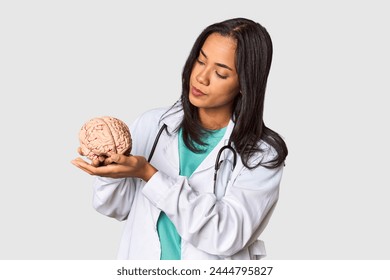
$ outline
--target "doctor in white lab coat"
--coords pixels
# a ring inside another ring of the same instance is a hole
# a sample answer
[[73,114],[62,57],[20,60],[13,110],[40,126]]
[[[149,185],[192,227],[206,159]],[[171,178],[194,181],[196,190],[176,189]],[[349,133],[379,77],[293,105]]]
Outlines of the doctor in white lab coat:
[[[123,233],[118,254],[118,259],[160,259],[161,251],[157,223],[161,212],[165,213],[173,224],[181,238],[181,259],[259,259],[265,256],[264,244],[259,238],[267,224],[277,202],[284,161],[287,155],[287,148],[280,135],[265,126],[262,118],[265,87],[272,56],[272,44],[266,29],[259,24],[247,19],[236,18],[209,26],[198,37],[183,70],[183,90],[181,99],[172,107],[151,110],[141,115],[130,127],[133,142],[132,155],[108,154],[101,167],[94,162],[90,164],[79,158],[74,160],[73,164],[92,175],[96,175],[93,204],[98,212],[126,223]],[[207,132],[222,128],[226,129],[222,138],[189,177],[180,175],[180,158],[178,150],[179,140],[190,146],[195,142],[199,145]],[[179,130],[188,136],[187,141],[179,138]],[[235,150],[225,149],[217,159],[222,147],[230,145]],[[216,160],[219,168],[215,177]],[[152,154],[150,162],[146,160]],[[237,157],[235,165],[234,153]]]

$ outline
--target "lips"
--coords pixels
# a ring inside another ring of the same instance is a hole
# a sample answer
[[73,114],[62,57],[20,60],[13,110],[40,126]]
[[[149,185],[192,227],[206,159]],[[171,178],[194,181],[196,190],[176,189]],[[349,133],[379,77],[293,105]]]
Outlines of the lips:
[[193,86],[191,88],[191,92],[194,96],[199,97],[207,95],[201,91]]

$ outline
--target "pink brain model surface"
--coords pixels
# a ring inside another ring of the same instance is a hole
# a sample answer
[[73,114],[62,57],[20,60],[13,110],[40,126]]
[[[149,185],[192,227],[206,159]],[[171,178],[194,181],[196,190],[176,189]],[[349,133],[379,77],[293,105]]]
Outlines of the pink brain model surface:
[[130,155],[132,144],[131,134],[127,125],[122,121],[116,118],[109,116],[100,117],[94,118],[85,123],[80,130],[79,135],[80,147],[83,155],[92,160],[100,156],[106,156],[108,152],[120,154]]

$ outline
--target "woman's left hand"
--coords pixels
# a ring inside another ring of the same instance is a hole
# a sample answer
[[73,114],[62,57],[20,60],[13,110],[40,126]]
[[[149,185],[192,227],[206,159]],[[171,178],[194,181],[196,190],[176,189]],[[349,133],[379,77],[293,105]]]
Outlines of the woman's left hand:
[[143,156],[132,156],[134,155],[127,156],[119,154],[110,154],[104,161],[104,165],[98,167],[88,163],[81,158],[76,158],[70,162],[90,175],[94,175],[104,177],[118,178],[135,177],[143,179],[144,181],[148,181],[157,171]]

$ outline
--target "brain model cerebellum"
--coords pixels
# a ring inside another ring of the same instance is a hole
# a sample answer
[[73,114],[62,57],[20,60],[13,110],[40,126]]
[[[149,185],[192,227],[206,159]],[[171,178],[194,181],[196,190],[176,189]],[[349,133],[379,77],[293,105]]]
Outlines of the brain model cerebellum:
[[106,156],[108,152],[120,154],[130,155],[132,144],[131,134],[127,125],[122,121],[116,118],[109,116],[104,116],[91,119],[83,125],[79,133],[80,146],[82,154],[92,160],[100,156]]

